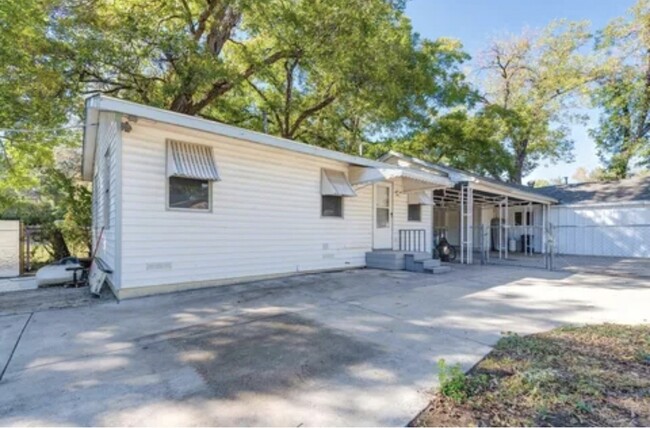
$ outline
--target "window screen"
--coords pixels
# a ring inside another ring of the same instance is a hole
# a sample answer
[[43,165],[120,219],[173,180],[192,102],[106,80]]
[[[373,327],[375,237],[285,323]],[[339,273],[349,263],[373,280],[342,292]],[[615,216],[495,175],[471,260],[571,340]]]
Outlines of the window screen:
[[421,221],[421,205],[419,204],[409,204],[408,207],[408,221]]
[[340,196],[326,195],[322,196],[322,217],[342,217],[342,210],[343,198]]
[[208,211],[210,208],[210,182],[207,180],[202,180],[178,177],[169,177],[169,208],[174,209],[184,209]]
[[521,226],[523,223],[523,213],[521,212],[515,212],[514,215],[514,220],[515,226]]

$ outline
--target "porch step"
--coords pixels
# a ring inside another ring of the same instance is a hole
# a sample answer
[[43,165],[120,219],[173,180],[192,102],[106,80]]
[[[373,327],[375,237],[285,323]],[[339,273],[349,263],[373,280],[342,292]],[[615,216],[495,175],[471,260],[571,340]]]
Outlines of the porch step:
[[433,268],[440,267],[441,263],[440,259],[427,259],[422,262],[423,266],[425,270],[429,270]]
[[437,266],[439,267],[434,267],[427,269],[424,270],[429,271],[430,271],[434,274],[440,274],[447,273],[451,271],[451,267],[449,266]]
[[377,250],[366,253],[366,267],[371,268],[390,270],[404,270],[421,273],[428,272],[439,274],[449,272],[452,268],[442,265],[440,259],[433,259],[431,253],[417,252],[408,252],[384,250]]
[[404,253],[389,251],[374,251],[366,253],[366,266],[370,268],[393,270],[404,270],[405,268]]

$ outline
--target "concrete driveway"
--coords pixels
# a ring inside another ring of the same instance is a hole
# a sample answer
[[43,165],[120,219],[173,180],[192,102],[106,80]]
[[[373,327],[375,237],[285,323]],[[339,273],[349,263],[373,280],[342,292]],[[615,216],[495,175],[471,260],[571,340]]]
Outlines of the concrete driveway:
[[23,332],[0,386],[0,425],[404,425],[425,406],[437,381],[436,362],[440,357],[468,368],[478,361],[504,332],[533,333],[565,323],[619,322],[636,323],[649,322],[650,287],[645,280],[506,267],[456,266],[451,274],[438,276],[412,273],[363,270],[300,276],[283,279],[81,307],[14,314],[6,310],[0,318],[0,363],[4,366],[19,336]]

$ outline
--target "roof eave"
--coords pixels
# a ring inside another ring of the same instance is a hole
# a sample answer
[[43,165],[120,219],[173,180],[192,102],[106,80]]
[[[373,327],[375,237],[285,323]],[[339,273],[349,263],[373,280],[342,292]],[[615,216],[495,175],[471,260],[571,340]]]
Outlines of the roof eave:
[[[389,164],[374,160],[356,156],[266,134],[216,122],[209,120],[127,101],[102,95],[97,95],[86,99],[86,132],[84,136],[84,154],[82,170],[84,178],[88,180],[92,178],[92,168],[96,141],[98,113],[102,111],[113,112],[166,124],[178,126],[241,140],[337,161],[353,165],[376,168],[396,167]],[[445,177],[441,177],[441,186],[453,187],[453,182]]]
[[83,181],[91,181],[93,174],[93,168],[97,135],[98,127],[99,111],[98,107],[100,95],[96,95],[86,98],[85,103],[85,115],[83,135],[82,156],[81,172]]

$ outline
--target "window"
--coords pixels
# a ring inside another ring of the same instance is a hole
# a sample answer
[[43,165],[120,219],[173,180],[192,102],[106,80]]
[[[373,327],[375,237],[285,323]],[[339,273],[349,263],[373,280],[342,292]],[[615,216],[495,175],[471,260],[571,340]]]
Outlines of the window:
[[[514,215],[514,220],[515,226],[522,226],[524,225],[523,220],[523,212],[515,212]],[[525,225],[529,226],[532,225],[532,217],[531,212],[526,212],[526,221]]]
[[104,189],[103,210],[103,220],[104,228],[107,229],[110,227],[110,191],[111,169],[110,171],[111,161],[110,152],[111,151],[107,150],[104,157],[104,170],[103,185]]
[[343,197],[339,196],[327,195],[322,195],[322,217],[343,217]]
[[167,140],[167,147],[168,202],[167,207],[173,210],[188,210],[209,212],[212,208],[211,194],[212,182],[221,180],[214,157],[212,148],[209,146],[172,140]]
[[177,177],[169,177],[169,203],[168,205],[170,209],[181,209],[205,211],[209,211],[211,206],[210,201],[210,181],[196,179]]
[[419,204],[408,204],[408,221],[421,221],[421,205]]

